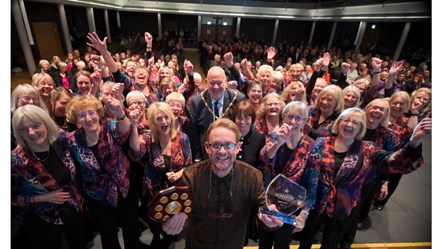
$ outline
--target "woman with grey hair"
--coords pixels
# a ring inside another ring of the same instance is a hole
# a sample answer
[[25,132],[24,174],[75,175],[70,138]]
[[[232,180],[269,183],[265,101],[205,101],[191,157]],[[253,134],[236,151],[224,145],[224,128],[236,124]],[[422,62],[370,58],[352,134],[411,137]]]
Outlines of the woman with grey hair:
[[303,134],[302,130],[308,119],[308,107],[305,103],[298,101],[294,101],[287,104],[282,112],[283,125],[273,131],[271,139],[267,139],[266,143],[260,154],[261,159],[265,164],[264,183],[266,188],[271,179],[275,178],[278,174],[282,174],[301,185],[307,189],[307,199],[302,207],[302,211],[297,212],[296,225],[293,226],[286,224],[276,230],[271,231],[262,227],[260,229],[259,249],[264,249],[266,248],[271,249],[273,245],[275,249],[289,248],[293,237],[292,232],[300,232],[303,228],[309,212],[314,206],[316,199],[317,172],[308,170],[306,166],[307,159],[315,145],[315,141],[311,138]]
[[[42,99],[40,94],[37,88],[29,84],[19,84],[14,90],[11,95],[11,119],[12,121],[12,116],[15,110],[18,108],[29,104],[38,106],[47,111],[47,107]],[[11,125],[11,151],[17,146],[16,141],[13,133],[12,124]]]
[[63,233],[66,237],[69,248],[86,248],[84,234],[84,221],[80,212],[83,199],[78,191],[76,169],[74,162],[68,149],[68,141],[63,131],[59,129],[46,110],[34,105],[27,105],[18,108],[14,113],[12,120],[12,126],[18,146],[11,153],[11,193],[12,215],[12,247],[19,246],[25,246],[22,248],[62,248]]
[[[336,136],[318,138],[314,149],[307,161],[307,167],[315,169],[320,173],[317,188],[317,201],[315,209],[309,215],[300,242],[300,249],[311,248],[314,238],[322,222],[325,222],[321,248],[338,248],[338,247],[357,212],[355,208],[361,199],[361,190],[364,184],[373,180],[378,170],[390,173],[410,173],[423,165],[421,142],[431,131],[431,118],[424,119],[415,129],[408,143],[401,149],[394,152],[382,150],[372,142],[363,140],[367,128],[365,112],[358,108],[350,108],[343,111],[335,121],[331,130]],[[347,246],[341,244],[341,249]]]

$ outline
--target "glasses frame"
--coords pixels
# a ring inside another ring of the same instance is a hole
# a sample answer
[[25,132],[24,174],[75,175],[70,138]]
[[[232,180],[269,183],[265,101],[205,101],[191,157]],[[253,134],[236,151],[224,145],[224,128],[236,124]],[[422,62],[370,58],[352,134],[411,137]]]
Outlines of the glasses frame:
[[[222,143],[216,142],[214,143],[210,143],[208,144],[210,149],[214,151],[220,151],[223,146],[225,150],[228,151],[232,151],[236,148],[237,144],[237,143],[228,142],[226,143]],[[212,146],[217,146],[219,145],[220,147],[218,149]],[[228,148],[232,145],[234,146],[232,148]]]

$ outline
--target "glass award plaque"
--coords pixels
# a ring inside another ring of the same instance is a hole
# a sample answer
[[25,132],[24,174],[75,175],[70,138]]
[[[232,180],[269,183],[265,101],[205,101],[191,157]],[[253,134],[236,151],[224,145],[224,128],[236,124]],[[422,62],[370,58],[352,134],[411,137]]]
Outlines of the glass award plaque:
[[162,190],[155,195],[151,201],[148,206],[148,214],[149,218],[158,222],[163,223],[167,221],[170,217],[177,213],[182,212],[189,214],[192,209],[192,201],[191,196],[189,190],[187,186],[172,186],[172,187]]
[[[296,217],[294,214],[303,204],[305,200],[306,196],[306,189],[290,179],[283,175],[279,174],[271,181],[266,190],[265,194],[267,207],[261,207],[261,213],[276,217],[283,222],[290,225],[296,225]],[[270,204],[275,206],[276,210],[269,209]]]

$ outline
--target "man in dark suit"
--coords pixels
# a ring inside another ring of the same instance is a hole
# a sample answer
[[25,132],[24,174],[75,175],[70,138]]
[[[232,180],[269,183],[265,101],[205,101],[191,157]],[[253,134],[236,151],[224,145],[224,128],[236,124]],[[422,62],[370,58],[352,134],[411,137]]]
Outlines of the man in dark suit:
[[217,119],[222,117],[226,118],[230,118],[231,113],[235,104],[245,99],[245,95],[235,90],[225,88],[227,83],[225,72],[221,67],[215,66],[209,69],[206,80],[208,89],[200,94],[193,96],[191,99],[189,110],[190,129],[188,134],[190,139],[192,150],[192,155],[195,162],[206,159],[208,158],[203,145],[206,135],[206,131],[210,124]]

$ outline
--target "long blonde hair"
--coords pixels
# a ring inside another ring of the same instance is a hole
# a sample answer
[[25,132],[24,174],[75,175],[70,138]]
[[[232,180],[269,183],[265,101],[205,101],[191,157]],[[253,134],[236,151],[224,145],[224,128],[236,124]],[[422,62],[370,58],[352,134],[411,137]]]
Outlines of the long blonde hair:
[[164,113],[169,119],[171,123],[170,124],[170,138],[172,139],[176,137],[177,133],[177,131],[175,125],[175,117],[170,106],[170,105],[167,104],[163,102],[155,102],[149,106],[147,117],[149,124],[149,128],[151,129],[152,137],[152,142],[154,142],[159,139],[159,127],[157,127],[156,122],[155,122],[157,118],[160,111]]

